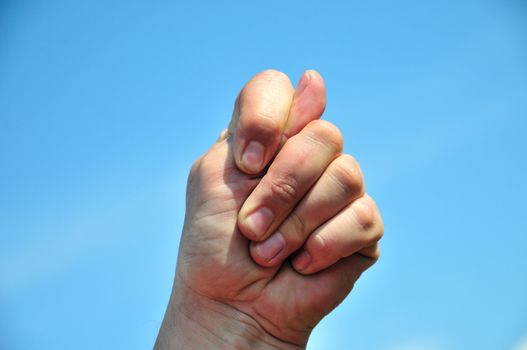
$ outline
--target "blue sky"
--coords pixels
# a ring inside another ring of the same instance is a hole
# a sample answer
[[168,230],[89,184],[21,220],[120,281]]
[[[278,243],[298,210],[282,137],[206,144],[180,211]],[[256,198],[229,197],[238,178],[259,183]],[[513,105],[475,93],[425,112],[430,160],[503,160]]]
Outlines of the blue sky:
[[329,100],[324,118],[339,126],[346,140],[345,151],[356,156],[363,168],[369,193],[376,198],[386,221],[380,262],[364,275],[349,298],[314,330],[309,349],[435,350],[452,349],[527,349],[527,225],[525,220],[527,189],[527,4],[521,0],[397,1],[191,1],[0,1],[0,349],[146,349],[153,344],[170,292],[184,210],[184,195],[187,172],[194,159],[205,151],[228,122],[236,93],[252,75],[268,67],[283,70],[296,83],[304,69],[316,69],[325,77]]

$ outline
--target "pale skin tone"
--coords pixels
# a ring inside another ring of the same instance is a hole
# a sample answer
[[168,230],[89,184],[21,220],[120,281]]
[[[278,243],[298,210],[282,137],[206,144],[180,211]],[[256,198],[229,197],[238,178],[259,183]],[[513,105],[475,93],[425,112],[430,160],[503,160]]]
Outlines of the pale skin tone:
[[305,71],[295,91],[286,74],[270,70],[256,75],[242,89],[236,101],[231,123],[212,147],[196,161],[190,173],[187,188],[187,207],[174,284],[169,304],[155,347],[159,349],[304,349],[313,328],[347,296],[357,280],[379,257],[378,243],[383,233],[382,221],[376,204],[366,193],[360,167],[353,157],[342,153],[343,141],[340,131],[329,122],[320,120],[325,107],[325,89],[322,77],[316,71]]

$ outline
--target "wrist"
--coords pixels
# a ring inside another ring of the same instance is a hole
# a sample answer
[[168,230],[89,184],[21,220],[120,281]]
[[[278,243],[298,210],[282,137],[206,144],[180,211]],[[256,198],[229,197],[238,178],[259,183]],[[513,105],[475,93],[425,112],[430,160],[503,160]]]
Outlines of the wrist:
[[306,345],[299,345],[285,342],[269,334],[251,317],[227,304],[213,300],[195,293],[183,284],[176,281],[164,319],[155,346],[155,350],[190,349],[253,349],[257,350],[278,349],[289,349],[293,350],[304,349]]

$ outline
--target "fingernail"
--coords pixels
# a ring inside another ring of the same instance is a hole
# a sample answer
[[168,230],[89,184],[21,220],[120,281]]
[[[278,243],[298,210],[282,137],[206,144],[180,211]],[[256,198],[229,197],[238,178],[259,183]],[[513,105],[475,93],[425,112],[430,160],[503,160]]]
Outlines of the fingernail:
[[248,170],[256,172],[261,170],[262,165],[264,157],[265,148],[262,144],[256,141],[250,141],[246,147],[242,156],[241,160],[244,165]]
[[256,238],[260,237],[265,234],[271,223],[274,217],[274,216],[270,209],[262,207],[252,213],[247,217],[245,218],[244,223],[245,225],[251,232]]
[[293,262],[293,265],[297,270],[301,271],[307,268],[312,260],[311,256],[308,251],[304,251],[296,257]]
[[278,231],[266,240],[255,244],[254,248],[257,254],[268,261],[275,257],[282,251],[285,246],[285,241],[282,235]]
[[300,80],[296,90],[296,97],[300,96],[307,86],[308,85],[311,78],[308,71],[304,72]]

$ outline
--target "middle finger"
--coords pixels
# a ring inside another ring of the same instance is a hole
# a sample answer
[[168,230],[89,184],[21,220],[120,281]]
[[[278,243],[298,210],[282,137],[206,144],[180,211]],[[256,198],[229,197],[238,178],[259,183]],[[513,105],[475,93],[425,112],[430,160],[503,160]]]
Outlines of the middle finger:
[[241,232],[249,239],[255,241],[261,241],[267,238],[282,222],[330,164],[342,151],[342,137],[338,129],[331,123],[320,120],[315,120],[310,123],[298,134],[289,139],[272,163],[264,177],[242,206],[238,218],[238,226]]

